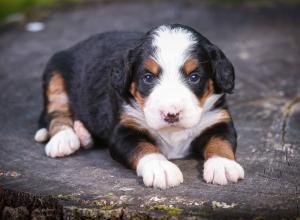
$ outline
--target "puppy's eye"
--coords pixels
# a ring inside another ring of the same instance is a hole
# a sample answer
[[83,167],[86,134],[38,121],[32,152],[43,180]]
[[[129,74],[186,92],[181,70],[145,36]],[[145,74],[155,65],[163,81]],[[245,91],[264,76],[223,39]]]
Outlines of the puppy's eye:
[[189,81],[193,83],[197,83],[200,79],[200,75],[197,73],[193,73],[189,75]]
[[145,74],[143,77],[143,81],[148,84],[152,83],[154,81],[155,77],[153,74]]

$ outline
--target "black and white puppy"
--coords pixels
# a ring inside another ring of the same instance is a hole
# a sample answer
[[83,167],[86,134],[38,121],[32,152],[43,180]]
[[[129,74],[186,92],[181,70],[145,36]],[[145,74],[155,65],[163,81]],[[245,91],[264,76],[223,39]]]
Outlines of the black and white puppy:
[[182,158],[192,153],[205,160],[203,176],[206,182],[223,185],[244,178],[244,169],[235,161],[236,139],[236,132],[225,101],[225,93],[231,93],[234,87],[234,68],[221,50],[192,28],[182,25],[175,24],[156,27],[145,34],[137,32],[112,32],[96,35],[66,50],[56,53],[49,62],[43,75],[44,106],[39,123],[40,127],[35,136],[36,142],[44,142],[50,139],[46,146],[46,154],[52,158],[68,156],[82,147],[89,147],[95,142],[99,145],[108,145],[112,158],[133,169],[142,177],[145,185],[163,189],[176,186],[183,182],[183,176],[179,168],[167,159]]

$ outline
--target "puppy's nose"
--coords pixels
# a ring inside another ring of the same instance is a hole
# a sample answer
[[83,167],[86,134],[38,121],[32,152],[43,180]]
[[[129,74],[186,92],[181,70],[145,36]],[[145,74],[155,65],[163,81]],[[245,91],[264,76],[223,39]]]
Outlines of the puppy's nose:
[[179,121],[179,117],[180,113],[178,112],[176,113],[168,113],[164,115],[164,121],[165,121],[170,124],[171,124],[175,123]]

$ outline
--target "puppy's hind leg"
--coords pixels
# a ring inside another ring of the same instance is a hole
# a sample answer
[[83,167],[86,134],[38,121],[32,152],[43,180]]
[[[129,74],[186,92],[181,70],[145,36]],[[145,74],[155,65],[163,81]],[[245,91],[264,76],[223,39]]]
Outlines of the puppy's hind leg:
[[45,91],[45,103],[46,115],[49,121],[48,130],[43,128],[38,131],[35,138],[38,142],[40,139],[45,141],[46,137],[50,137],[50,141],[46,144],[45,151],[48,156],[53,158],[60,157],[68,156],[76,151],[80,148],[80,141],[78,137],[75,133],[73,129],[73,120],[72,113],[70,108],[68,95],[66,91],[64,79],[60,73],[56,71],[50,73],[50,77],[46,84]]
[[73,127],[75,132],[78,137],[79,138],[81,147],[85,148],[86,149],[91,148],[93,144],[93,140],[90,133],[89,132],[81,121],[77,120],[75,120],[74,125]]
[[41,143],[43,143],[49,140],[49,134],[47,128],[41,128],[37,131],[36,132],[34,138],[36,142]]

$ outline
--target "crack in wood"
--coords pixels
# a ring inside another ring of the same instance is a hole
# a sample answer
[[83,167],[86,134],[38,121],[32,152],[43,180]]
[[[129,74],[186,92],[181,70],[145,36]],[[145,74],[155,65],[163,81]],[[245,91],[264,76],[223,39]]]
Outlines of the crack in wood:
[[283,121],[281,131],[281,143],[283,147],[285,143],[286,128],[287,124],[287,122],[291,114],[291,109],[292,111],[293,106],[299,102],[300,102],[300,95],[297,95],[286,104],[283,109]]
[[235,108],[236,106],[241,107],[249,105],[254,106],[262,106],[266,104],[267,103],[271,103],[273,104],[286,102],[287,100],[285,98],[279,97],[269,97],[265,98],[257,99],[245,101],[235,103]]
[[297,95],[289,101],[287,102],[283,109],[283,115],[281,129],[281,145],[284,150],[285,148],[285,154],[286,160],[289,166],[290,166],[290,163],[288,159],[288,151],[286,148],[286,142],[285,138],[287,131],[287,122],[291,114],[292,109],[294,105],[300,102],[300,95]]

